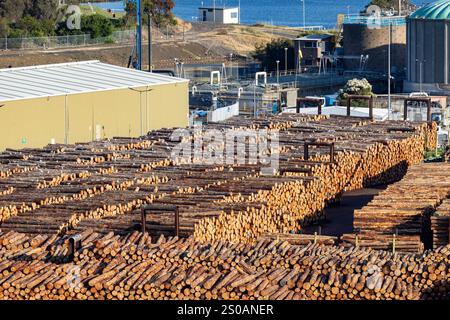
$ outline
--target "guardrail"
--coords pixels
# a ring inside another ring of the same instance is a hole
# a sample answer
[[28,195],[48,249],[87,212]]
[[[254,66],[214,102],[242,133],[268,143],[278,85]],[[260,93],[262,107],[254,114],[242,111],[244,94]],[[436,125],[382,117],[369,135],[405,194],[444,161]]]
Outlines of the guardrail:
[[344,16],[344,24],[361,24],[374,27],[378,26],[381,27],[386,27],[390,25],[395,26],[401,26],[406,25],[406,16],[396,16],[392,17],[380,16],[359,16],[361,15],[353,16]]
[[327,29],[322,25],[318,26],[308,26],[297,28],[301,31],[322,31]]

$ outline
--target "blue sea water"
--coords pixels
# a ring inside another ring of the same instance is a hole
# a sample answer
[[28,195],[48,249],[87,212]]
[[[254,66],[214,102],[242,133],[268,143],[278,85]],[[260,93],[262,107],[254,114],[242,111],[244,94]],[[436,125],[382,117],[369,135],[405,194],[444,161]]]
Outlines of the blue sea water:
[[[240,0],[241,9],[241,23],[245,24],[266,23],[275,25],[294,26],[303,26],[303,5],[301,0]],[[314,26],[335,27],[338,14],[357,14],[370,0],[305,0],[305,13],[307,26]],[[193,20],[197,19],[199,6],[213,6],[213,0],[174,0],[175,3],[174,14],[184,20]],[[107,2],[95,3],[94,5],[102,8],[123,11],[124,1],[116,1],[114,2]],[[238,6],[239,0],[215,0],[216,6]],[[418,5],[422,5],[432,0],[413,0],[412,2]]]

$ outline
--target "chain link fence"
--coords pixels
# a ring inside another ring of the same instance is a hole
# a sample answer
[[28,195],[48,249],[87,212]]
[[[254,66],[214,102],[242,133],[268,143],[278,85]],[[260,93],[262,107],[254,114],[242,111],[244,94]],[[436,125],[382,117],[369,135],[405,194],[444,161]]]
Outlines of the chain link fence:
[[41,37],[19,38],[0,38],[0,50],[26,50],[49,49],[54,49],[72,47],[79,47],[96,45],[107,44],[126,44],[133,43],[135,35],[134,30],[126,30],[122,31],[114,31],[111,36],[92,38],[90,34],[74,35],[61,36]]

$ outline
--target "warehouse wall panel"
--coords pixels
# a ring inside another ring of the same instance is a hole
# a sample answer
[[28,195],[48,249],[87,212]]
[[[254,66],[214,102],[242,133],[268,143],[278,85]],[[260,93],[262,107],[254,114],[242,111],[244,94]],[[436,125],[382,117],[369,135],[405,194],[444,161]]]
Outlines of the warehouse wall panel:
[[126,137],[137,137],[145,134],[150,130],[166,127],[184,127],[188,125],[188,112],[189,108],[188,95],[188,83],[179,83],[146,87],[78,94],[55,97],[13,101],[0,103],[0,122],[0,150],[7,148],[42,147],[50,143],[53,138],[55,143],[67,143],[86,142],[98,139],[110,138],[119,136]]
[[51,97],[44,98],[5,102],[0,103],[0,119],[1,123],[0,128],[0,150],[7,148],[13,148],[17,149],[31,147],[38,147],[46,145],[50,143],[51,139],[55,139],[55,143],[64,143],[65,114],[64,113],[64,97]]

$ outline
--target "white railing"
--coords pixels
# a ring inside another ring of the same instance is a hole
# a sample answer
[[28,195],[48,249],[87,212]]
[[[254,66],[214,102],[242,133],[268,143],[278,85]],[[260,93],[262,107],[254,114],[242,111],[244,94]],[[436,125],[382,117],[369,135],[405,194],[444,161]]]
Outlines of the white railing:
[[310,26],[300,27],[299,30],[304,31],[323,31],[327,29],[323,26],[321,25],[319,26]]

